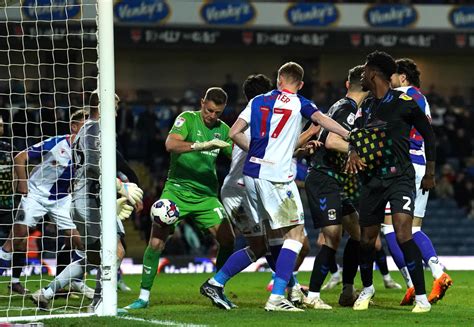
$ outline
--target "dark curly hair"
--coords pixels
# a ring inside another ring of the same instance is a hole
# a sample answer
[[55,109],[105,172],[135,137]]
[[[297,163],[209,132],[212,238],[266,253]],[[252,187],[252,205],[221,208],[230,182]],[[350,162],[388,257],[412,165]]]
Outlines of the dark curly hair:
[[392,75],[397,72],[397,65],[394,59],[388,53],[380,51],[375,51],[366,56],[366,65],[378,69],[382,73],[387,81],[390,81]]
[[262,74],[255,74],[253,75],[249,75],[243,83],[242,87],[244,95],[246,96],[247,100],[249,100],[260,94],[269,92],[272,88],[272,83],[270,79],[266,75]]
[[400,74],[405,74],[407,79],[411,85],[415,85],[414,86],[419,88],[420,86],[420,74],[421,74],[416,64],[412,59],[406,58],[396,59],[397,69],[397,73]]

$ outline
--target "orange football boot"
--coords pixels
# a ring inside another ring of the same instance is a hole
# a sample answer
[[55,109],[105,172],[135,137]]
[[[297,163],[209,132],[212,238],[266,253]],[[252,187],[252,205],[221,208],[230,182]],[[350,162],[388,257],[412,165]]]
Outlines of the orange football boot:
[[407,289],[407,290],[404,297],[400,303],[401,306],[413,305],[415,298],[415,291],[414,287],[411,287]]
[[448,289],[453,283],[452,279],[450,277],[447,273],[443,273],[438,279],[434,280],[432,290],[428,297],[428,301],[432,304],[436,303],[439,300],[443,298],[445,294]]

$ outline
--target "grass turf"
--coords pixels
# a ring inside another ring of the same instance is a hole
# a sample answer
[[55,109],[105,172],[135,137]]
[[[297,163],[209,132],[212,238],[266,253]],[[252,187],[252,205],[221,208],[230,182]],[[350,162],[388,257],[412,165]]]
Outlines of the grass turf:
[[[224,311],[212,306],[209,300],[199,295],[199,286],[210,276],[206,274],[161,274],[156,278],[149,309],[130,311],[128,316],[132,319],[100,317],[53,319],[44,321],[45,326],[125,326],[166,325],[173,326],[187,324],[215,326],[300,326],[313,325],[364,326],[474,326],[474,299],[471,292],[474,288],[473,271],[453,271],[449,272],[455,283],[448,291],[445,298],[432,307],[432,311],[427,314],[413,314],[410,307],[402,307],[398,304],[404,294],[404,290],[385,290],[380,275],[375,271],[374,278],[376,293],[373,304],[368,311],[356,312],[349,308],[343,308],[337,305],[340,288],[322,292],[322,298],[334,308],[326,311],[308,309],[303,313],[264,312],[263,308],[268,296],[265,287],[270,277],[270,273],[243,273],[235,277],[226,287],[226,294],[240,307],[231,311]],[[3,277],[0,281],[0,316],[6,316],[6,308],[10,306],[9,315],[34,315],[33,305],[29,299],[18,296],[8,300],[7,279]],[[127,305],[137,298],[141,276],[125,276],[126,283],[134,290],[129,293],[119,293],[119,308]],[[55,301],[54,306],[59,308],[57,312],[77,313],[82,299],[69,299],[67,308],[65,299]],[[310,273],[299,273],[299,279],[302,284],[308,283]],[[26,286],[33,291],[39,287],[39,282],[29,281]],[[426,271],[427,291],[431,290],[432,275]],[[392,276],[403,285],[401,276],[393,271]],[[356,278],[356,287],[361,288],[359,276]],[[25,309],[13,311],[13,307]],[[89,303],[83,300],[83,305]]]

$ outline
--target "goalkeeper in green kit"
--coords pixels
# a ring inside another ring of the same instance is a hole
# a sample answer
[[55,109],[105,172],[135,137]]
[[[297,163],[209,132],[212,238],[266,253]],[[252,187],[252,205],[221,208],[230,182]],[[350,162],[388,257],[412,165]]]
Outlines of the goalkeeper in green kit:
[[[232,150],[228,125],[219,119],[226,105],[227,95],[221,88],[213,87],[207,90],[205,96],[201,101],[201,111],[185,111],[177,117],[166,141],[166,150],[171,153],[170,168],[165,186],[160,198],[170,200],[176,203],[180,213],[180,218],[178,222],[187,217],[191,218],[199,228],[212,234],[219,244],[219,251],[217,257],[217,270],[221,267],[233,252],[234,242],[234,234],[224,209],[218,198],[218,182],[216,172],[216,163],[217,155],[221,152],[230,158]],[[173,233],[175,225],[164,226],[153,223],[150,240],[144,254],[141,287],[139,298],[124,309],[137,309],[146,308],[149,304],[150,293],[157,270],[159,259],[169,235]]]

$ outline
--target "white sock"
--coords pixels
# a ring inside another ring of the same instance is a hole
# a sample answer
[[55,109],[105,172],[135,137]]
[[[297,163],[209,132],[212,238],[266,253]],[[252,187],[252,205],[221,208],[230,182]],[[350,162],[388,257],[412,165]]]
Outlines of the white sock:
[[214,286],[223,287],[225,286],[217,281],[212,277],[209,281],[210,284]]
[[140,299],[146,302],[149,302],[150,292],[150,290],[141,289],[140,292],[139,299]]
[[274,301],[279,301],[285,298],[285,296],[283,295],[271,294],[269,300]]
[[15,283],[19,283],[20,281],[20,279],[18,278],[12,277],[11,279],[11,283],[14,284]]
[[372,283],[372,285],[368,287],[364,287],[364,290],[371,293],[375,293],[375,289],[373,285]]
[[388,281],[392,280],[390,273],[385,274],[387,275],[382,275],[384,281]]
[[43,289],[43,293],[44,297],[46,297],[49,301],[49,299],[53,298],[53,297],[55,293],[53,289],[49,287],[45,289]]
[[336,272],[331,274],[331,278],[339,278],[340,276],[340,271],[339,268]]
[[426,294],[421,294],[423,295],[415,295],[415,301],[418,302],[419,302],[425,305],[430,305],[427,298]]
[[320,298],[320,292],[313,292],[309,291],[308,294],[308,298],[311,299]]
[[401,267],[400,271],[402,275],[405,280],[407,287],[410,288],[414,286],[413,281],[412,283],[411,277],[408,270],[406,266],[402,268]]
[[11,261],[12,259],[12,254],[11,252],[7,252],[2,248],[4,247],[0,247],[0,259],[8,261]]
[[439,262],[438,258],[436,257],[431,257],[428,261],[428,265],[431,271],[434,278],[437,279],[444,273],[443,268]]

